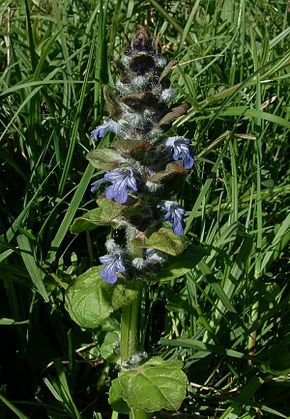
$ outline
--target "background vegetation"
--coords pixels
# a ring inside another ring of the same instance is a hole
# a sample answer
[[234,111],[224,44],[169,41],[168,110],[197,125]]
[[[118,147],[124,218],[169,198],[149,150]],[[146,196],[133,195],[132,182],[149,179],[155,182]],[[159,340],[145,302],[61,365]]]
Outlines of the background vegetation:
[[189,113],[174,125],[172,132],[192,138],[196,159],[195,169],[180,189],[180,199],[187,210],[187,237],[199,250],[192,258],[192,272],[177,280],[148,284],[144,300],[144,343],[149,355],[160,354],[165,358],[182,358],[189,382],[188,395],[179,411],[186,417],[220,417],[225,418],[290,417],[289,241],[290,235],[289,194],[290,190],[289,151],[289,78],[290,48],[289,5],[287,0],[222,0],[170,1],[98,0],[48,0],[22,1],[2,0],[0,7],[0,104],[1,218],[0,271],[1,283],[0,325],[1,331],[0,416],[26,418],[106,418],[112,415],[107,399],[109,381],[117,374],[113,349],[118,335],[117,319],[97,330],[82,330],[70,318],[64,307],[63,288],[88,267],[98,263],[108,229],[97,229],[87,234],[72,235],[69,229],[74,217],[96,206],[89,187],[94,172],[86,160],[87,151],[93,148],[90,132],[107,112],[104,106],[102,88],[104,84],[113,85],[117,76],[111,62],[121,57],[136,23],[146,25],[162,42],[164,55],[179,62],[171,74],[172,87],[177,89],[175,103],[188,102],[191,106]]

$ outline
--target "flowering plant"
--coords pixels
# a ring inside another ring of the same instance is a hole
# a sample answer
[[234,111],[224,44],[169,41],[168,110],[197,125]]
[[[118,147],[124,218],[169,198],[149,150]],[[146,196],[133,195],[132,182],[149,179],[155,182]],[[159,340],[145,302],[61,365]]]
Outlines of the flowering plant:
[[[120,412],[135,409],[145,412],[163,409],[177,409],[185,396],[186,378],[178,361],[174,361],[164,378],[170,393],[172,384],[176,391],[175,398],[169,394],[157,401],[144,403],[141,390],[140,396],[133,400],[130,396],[130,382],[139,379],[137,368],[142,362],[152,382],[152,393],[159,384],[151,377],[152,369],[164,375],[168,363],[158,357],[149,358],[137,355],[141,349],[138,340],[138,314],[139,298],[144,280],[159,280],[164,268],[170,266],[170,258],[182,255],[187,245],[183,237],[185,211],[177,202],[180,179],[189,174],[194,162],[189,139],[181,136],[166,136],[176,118],[186,113],[188,108],[186,103],[170,109],[169,103],[174,94],[168,76],[175,62],[167,63],[165,58],[159,55],[149,32],[139,25],[134,37],[122,61],[115,63],[122,75],[115,88],[105,87],[104,94],[107,106],[112,118],[104,118],[103,122],[93,130],[91,134],[96,143],[109,132],[114,133],[116,137],[109,147],[98,147],[87,155],[93,167],[106,172],[103,176],[92,183],[91,192],[102,194],[97,201],[98,207],[76,220],[71,228],[74,233],[94,228],[98,225],[109,225],[118,230],[125,229],[124,241],[119,242],[111,236],[106,242],[107,254],[98,258],[103,266],[89,270],[68,288],[66,306],[74,320],[84,327],[97,327],[104,319],[103,307],[108,317],[115,311],[122,307],[120,354],[122,363],[130,366],[129,371],[123,371],[113,383],[110,392],[110,402],[114,409]],[[180,275],[177,271],[168,278]],[[178,378],[173,382],[172,372]],[[134,369],[132,378],[130,369]],[[171,401],[168,405],[168,396]]]

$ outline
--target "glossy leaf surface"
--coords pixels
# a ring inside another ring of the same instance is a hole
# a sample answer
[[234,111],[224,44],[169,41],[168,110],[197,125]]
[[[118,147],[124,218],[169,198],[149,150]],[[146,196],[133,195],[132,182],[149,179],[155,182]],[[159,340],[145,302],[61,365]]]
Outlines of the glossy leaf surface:
[[187,378],[181,369],[183,362],[176,360],[170,361],[166,361],[159,357],[153,357],[137,368],[120,373],[119,377],[112,381],[112,385],[109,394],[109,401],[114,410],[125,413],[126,407],[143,410],[150,412],[158,411],[163,409],[176,411],[179,408],[186,395],[187,382]]
[[135,300],[137,293],[136,287],[137,283],[133,281],[125,285],[120,281],[112,286],[99,277],[99,272],[102,266],[93,267],[75,279],[66,291],[66,299],[65,306],[69,313],[72,319],[82,327],[87,328],[94,328],[98,326],[114,312],[122,307],[130,304]]

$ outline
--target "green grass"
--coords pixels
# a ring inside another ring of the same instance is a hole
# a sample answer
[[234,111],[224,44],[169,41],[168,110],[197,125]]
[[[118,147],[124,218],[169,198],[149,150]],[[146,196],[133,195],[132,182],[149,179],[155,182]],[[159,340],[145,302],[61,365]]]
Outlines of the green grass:
[[148,284],[144,298],[144,343],[149,355],[160,353],[167,359],[177,357],[182,358],[189,382],[188,394],[180,410],[189,417],[249,418],[290,416],[289,241],[290,237],[289,104],[290,28],[287,1],[201,1],[190,2],[111,0],[81,2],[76,0],[21,2],[3,0],[0,6],[0,81],[1,241],[0,245],[1,329],[0,417],[111,418],[107,397],[109,379],[117,376],[111,358],[104,356],[104,345],[117,327],[114,322],[97,330],[81,330],[68,316],[63,303],[63,290],[72,279],[93,264],[98,264],[108,230],[102,227],[87,234],[72,235],[69,230],[74,217],[96,206],[88,187],[94,174],[86,159],[87,151],[93,148],[90,132],[106,113],[102,90],[104,84],[114,85],[117,74],[112,62],[120,57],[126,47],[126,33],[130,37],[136,23],[145,25],[161,39],[165,57],[179,60],[171,75],[172,86],[177,90],[175,103],[188,102],[191,106],[187,115],[177,121],[171,131],[192,138],[196,159],[195,168],[182,187],[179,196],[187,211],[187,239],[204,249],[204,257],[192,266],[191,273],[174,281]]

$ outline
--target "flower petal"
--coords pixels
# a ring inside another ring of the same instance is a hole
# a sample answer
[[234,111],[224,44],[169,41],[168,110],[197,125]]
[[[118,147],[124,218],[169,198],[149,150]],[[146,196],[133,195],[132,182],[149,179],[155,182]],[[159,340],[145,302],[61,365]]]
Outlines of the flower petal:
[[117,133],[118,127],[119,127],[118,123],[108,118],[104,118],[104,120],[103,124],[100,125],[95,128],[96,129],[91,132],[91,134],[95,141],[96,140],[103,137],[106,133],[111,132]]
[[190,143],[191,143],[190,139],[177,136],[173,137],[170,137],[166,139],[165,143],[166,147],[171,148],[173,148],[173,159],[176,161],[180,159],[183,161],[183,167],[188,170],[192,168],[194,164],[194,160],[192,152],[190,148]]
[[165,201],[161,204],[161,208],[162,208],[167,211],[164,217],[165,222],[166,221],[172,221],[173,224],[172,227],[173,232],[178,236],[183,235],[184,229],[183,230],[184,224],[183,220],[185,212],[180,206],[179,208],[178,204],[174,201]]
[[100,262],[104,264],[104,268],[101,269],[100,274],[101,278],[105,280],[107,282],[111,284],[114,284],[117,280],[117,272],[125,272],[125,268],[123,264],[122,263],[122,258],[120,253],[117,253],[113,255],[106,255],[99,257]]
[[106,197],[109,199],[115,199],[120,205],[126,202],[128,198],[128,191],[130,190],[137,191],[137,185],[133,170],[130,168],[123,168],[117,169],[112,171],[105,174],[104,179],[109,181],[113,184],[106,188]]
[[92,193],[96,192],[104,181],[104,178],[103,178],[101,179],[100,179],[96,181],[91,184],[91,191]]

